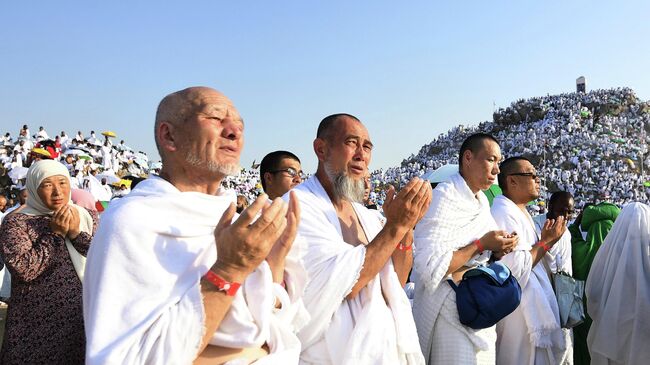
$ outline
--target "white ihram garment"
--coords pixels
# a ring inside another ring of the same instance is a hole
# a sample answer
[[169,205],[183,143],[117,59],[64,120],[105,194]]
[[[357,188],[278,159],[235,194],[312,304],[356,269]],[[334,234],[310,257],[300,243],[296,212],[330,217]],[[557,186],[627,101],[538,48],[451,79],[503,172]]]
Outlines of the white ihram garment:
[[[235,193],[221,189],[215,196],[193,192],[181,192],[168,182],[158,177],[152,177],[139,184],[128,196],[113,202],[103,214],[100,226],[95,235],[88,255],[83,297],[84,320],[87,340],[86,364],[190,364],[196,356],[204,331],[205,316],[200,289],[200,279],[216,261],[217,255],[214,235],[214,229],[225,210],[235,201]],[[287,258],[286,274],[290,297],[273,281],[269,266],[264,262],[247,278],[236,295],[229,310],[209,343],[213,345],[232,348],[260,347],[266,343],[271,354],[258,360],[257,364],[280,363],[297,365],[300,351],[300,343],[293,332],[304,323],[304,318],[287,315],[300,313],[291,306],[301,306],[302,287],[306,278],[300,262],[299,246],[294,246]],[[278,315],[274,312],[276,293],[281,300],[283,309]]]
[[519,234],[519,242],[514,251],[504,256],[501,261],[508,266],[522,288],[522,296],[520,306],[497,324],[497,364],[511,365],[542,364],[561,364],[566,356],[567,346],[565,334],[560,327],[559,311],[556,298],[551,285],[548,273],[541,261],[532,268],[532,256],[530,252],[533,245],[539,240],[531,216],[502,194],[494,199],[491,211],[499,229]]
[[[446,281],[451,276],[446,276],[454,252],[480,238],[486,233],[496,229],[496,225],[490,213],[488,200],[483,193],[473,194],[461,175],[456,173],[446,182],[440,184],[434,189],[432,201],[426,214],[416,227],[414,235],[415,248],[414,255],[414,263],[415,289],[413,311],[418,330],[420,346],[429,364],[465,364],[494,363],[496,334],[494,327],[480,330],[476,330],[461,324],[456,306],[456,294]],[[490,252],[486,250],[483,254],[475,256],[463,266],[471,267],[487,262]]]
[[[352,299],[346,299],[358,279],[364,263],[366,247],[361,245],[355,247],[343,241],[339,220],[333,205],[317,178],[314,176],[294,189],[301,203],[301,221],[299,227],[299,236],[306,242],[307,250],[304,259],[309,278],[304,295],[304,302],[312,320],[298,334],[302,344],[301,364],[334,364],[338,365],[389,364],[425,364],[416,339],[417,335],[409,302],[400,284],[390,259],[377,276]],[[371,241],[382,228],[381,224],[376,215],[360,204],[352,203],[367,238]]]
[[650,332],[650,207],[641,203],[633,203],[626,206],[619,215],[595,257],[590,270],[586,285],[587,309],[593,320],[587,339],[592,365],[614,364],[636,365],[647,364],[650,358],[650,348],[648,342]]

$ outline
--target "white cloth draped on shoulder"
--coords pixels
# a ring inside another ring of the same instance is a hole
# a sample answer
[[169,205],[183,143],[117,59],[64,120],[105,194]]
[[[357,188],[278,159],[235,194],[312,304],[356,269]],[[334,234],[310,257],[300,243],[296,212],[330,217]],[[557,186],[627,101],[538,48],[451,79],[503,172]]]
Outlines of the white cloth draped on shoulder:
[[[152,177],[142,182],[126,197],[112,203],[102,217],[102,221],[89,251],[84,290],[84,316],[87,341],[87,364],[190,364],[196,356],[205,329],[203,325],[205,316],[200,289],[200,279],[216,261],[217,255],[213,229],[229,205],[235,201],[234,192],[221,189],[215,196],[193,192],[181,192],[168,182],[158,177]],[[234,348],[260,347],[266,343],[270,349],[270,354],[257,362],[297,364],[301,345],[294,333],[292,323],[300,325],[305,319],[280,317],[274,314],[275,295],[281,287],[273,283],[270,268],[264,261],[245,281],[235,297],[231,307],[210,341],[211,345]],[[302,287],[305,281],[305,273],[300,262],[299,246],[295,246],[288,255],[285,273],[291,285],[289,291],[291,304],[284,300],[281,315],[301,313],[291,306],[301,306]]]
[[[457,363],[458,355],[477,362],[477,353],[489,351],[488,356],[494,357],[494,342],[496,338],[494,327],[481,330],[475,330],[461,324],[455,304],[455,292],[446,282],[446,274],[454,252],[480,238],[486,233],[496,229],[496,225],[490,213],[487,197],[481,192],[474,196],[461,174],[457,173],[451,177],[450,181],[439,184],[433,191],[432,201],[426,214],[416,227],[414,234],[415,249],[414,254],[414,269],[415,289],[413,311],[418,331],[421,348],[428,362]],[[434,339],[453,336],[455,341],[471,342],[472,346],[461,346],[456,351],[466,351],[470,349],[467,354],[454,354],[454,344],[438,346]],[[455,329],[457,333],[434,333],[434,325],[443,318],[448,324]],[[490,252],[486,250],[483,254],[474,256],[465,266],[471,267],[488,261]],[[447,352],[451,356],[439,356],[441,352]]]
[[[314,176],[294,189],[301,203],[301,220],[298,233],[307,246],[304,261],[309,277],[304,296],[304,303],[311,316],[311,321],[298,333],[303,346],[300,364],[423,364],[424,360],[417,344],[417,335],[408,300],[400,284],[391,261],[387,263],[376,277],[352,299],[346,299],[358,279],[364,263],[366,247],[362,245],[354,247],[343,240],[338,216],[327,194],[317,178]],[[369,241],[383,228],[377,216],[361,205],[353,202],[354,210]]]
[[587,309],[593,321],[587,338],[592,364],[596,365],[607,364],[646,364],[650,358],[650,347],[647,342],[650,337],[650,207],[641,203],[633,203],[626,206],[619,215],[595,257],[590,270],[586,285]]
[[528,213],[523,211],[513,202],[502,194],[494,199],[491,211],[499,229],[519,234],[519,242],[514,251],[504,256],[500,261],[508,266],[522,288],[522,296],[520,306],[497,324],[497,364],[560,364],[566,356],[567,344],[565,334],[561,329],[557,301],[549,278],[549,274],[541,262],[533,267],[533,260],[530,251],[539,238],[532,219]]

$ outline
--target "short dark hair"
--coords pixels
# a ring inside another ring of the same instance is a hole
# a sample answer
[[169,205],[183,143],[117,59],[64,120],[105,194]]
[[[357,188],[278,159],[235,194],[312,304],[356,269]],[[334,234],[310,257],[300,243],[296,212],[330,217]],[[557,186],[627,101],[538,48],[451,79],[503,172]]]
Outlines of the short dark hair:
[[347,117],[360,122],[358,118],[350,114],[344,113],[336,113],[338,114],[333,114],[326,117],[321,121],[319,125],[317,130],[317,134],[316,138],[327,140],[331,137],[331,132],[336,122],[343,117]]
[[506,180],[508,175],[515,173],[515,169],[519,161],[526,161],[530,162],[530,160],[522,156],[514,156],[506,159],[500,164],[499,168],[500,172],[498,175],[498,184],[501,189],[504,193],[507,191],[507,187]]
[[289,158],[295,160],[300,163],[299,159],[296,155],[292,153],[287,151],[279,150],[280,151],[275,151],[268,154],[263,158],[260,164],[260,178],[263,189],[266,190],[266,183],[264,177],[265,173],[277,170],[281,161],[286,158]]
[[485,133],[477,133],[471,135],[465,139],[460,148],[459,157],[459,171],[462,166],[462,161],[464,153],[468,150],[472,152],[472,153],[476,153],[478,149],[482,146],[483,141],[487,139],[499,144],[496,138],[489,134]]
[[550,198],[549,197],[547,208],[548,206],[549,212],[551,208],[551,207],[558,203],[560,201],[564,199],[573,199],[573,195],[569,192],[565,191],[557,191],[553,193],[552,194]]

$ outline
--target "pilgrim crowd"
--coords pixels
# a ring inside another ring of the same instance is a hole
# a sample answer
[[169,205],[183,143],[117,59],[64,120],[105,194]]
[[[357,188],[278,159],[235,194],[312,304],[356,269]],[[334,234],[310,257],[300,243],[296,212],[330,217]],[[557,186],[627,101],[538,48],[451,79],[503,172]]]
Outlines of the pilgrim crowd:
[[[647,110],[630,89],[614,89],[519,100],[478,127],[457,127],[422,148],[399,168],[370,172],[369,167],[375,146],[363,121],[350,114],[333,114],[314,122],[314,156],[297,156],[288,150],[270,151],[251,171],[239,167],[244,138],[243,120],[233,102],[214,88],[192,87],[164,96],[155,112],[154,139],[162,162],[151,163],[145,154],[116,141],[114,132],[50,136],[42,127],[33,135],[25,124],[15,139],[8,132],[0,141],[0,261],[2,280],[0,291],[0,364],[645,364],[649,358],[650,314],[650,189],[645,184]],[[435,183],[419,176],[452,163],[459,167]],[[301,159],[319,162],[312,176],[302,172]],[[496,184],[503,193],[488,200],[485,192]]]

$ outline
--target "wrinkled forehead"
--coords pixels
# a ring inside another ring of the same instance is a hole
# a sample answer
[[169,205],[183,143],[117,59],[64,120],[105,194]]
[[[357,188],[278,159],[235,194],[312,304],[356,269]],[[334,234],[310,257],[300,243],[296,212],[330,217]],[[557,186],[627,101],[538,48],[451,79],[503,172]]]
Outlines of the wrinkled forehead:
[[205,91],[197,93],[194,97],[190,99],[190,104],[193,111],[197,113],[202,113],[214,117],[218,117],[222,119],[228,117],[231,119],[243,122],[241,116],[231,100],[224,95],[216,91],[212,90],[213,91]]
[[350,137],[357,137],[362,140],[366,141],[370,141],[369,133],[366,127],[360,122],[351,118],[347,117],[342,117],[337,123],[335,127],[337,132],[336,134],[339,139],[346,139]]

